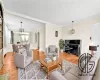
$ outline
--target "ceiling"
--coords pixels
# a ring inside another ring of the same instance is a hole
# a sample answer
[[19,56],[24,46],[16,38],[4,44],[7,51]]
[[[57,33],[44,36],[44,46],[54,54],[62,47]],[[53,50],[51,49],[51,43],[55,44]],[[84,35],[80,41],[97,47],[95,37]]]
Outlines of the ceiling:
[[100,0],[3,0],[4,4],[4,7],[8,10],[13,11],[11,12],[15,12],[25,15],[30,16],[30,17],[39,19],[45,21],[53,23],[60,25],[64,25],[65,26],[71,23],[72,20],[77,21],[78,21],[85,18],[95,15],[99,13],[100,13]]
[[7,13],[4,13],[4,19],[7,26],[9,30],[15,31],[19,31],[19,30],[21,27],[21,20],[23,23],[22,24],[22,28],[24,28],[25,32],[30,32],[38,29],[45,26],[45,25],[46,24],[42,23],[32,20],[28,19],[18,16]]

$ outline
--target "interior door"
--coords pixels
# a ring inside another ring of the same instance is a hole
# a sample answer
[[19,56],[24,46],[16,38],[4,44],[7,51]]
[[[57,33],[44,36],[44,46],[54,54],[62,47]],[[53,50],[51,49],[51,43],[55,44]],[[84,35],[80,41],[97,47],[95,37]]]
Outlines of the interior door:
[[95,25],[92,27],[92,40],[95,46],[96,44],[97,47],[97,52],[100,57],[100,52],[99,54],[100,50],[100,23]]

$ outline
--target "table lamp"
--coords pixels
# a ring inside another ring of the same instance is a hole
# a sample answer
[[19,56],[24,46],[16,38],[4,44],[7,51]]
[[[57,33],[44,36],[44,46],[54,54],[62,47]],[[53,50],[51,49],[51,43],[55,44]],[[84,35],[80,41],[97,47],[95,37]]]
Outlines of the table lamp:
[[97,51],[97,46],[89,46],[89,50],[90,50],[92,55],[94,55],[94,52],[92,51]]

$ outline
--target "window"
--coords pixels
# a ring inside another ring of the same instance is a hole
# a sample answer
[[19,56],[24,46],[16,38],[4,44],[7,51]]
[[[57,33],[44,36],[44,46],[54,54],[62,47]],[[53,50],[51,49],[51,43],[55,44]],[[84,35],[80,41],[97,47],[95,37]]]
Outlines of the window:
[[29,35],[21,35],[21,41],[28,41],[29,39]]
[[29,41],[29,33],[22,33],[20,34],[21,40],[22,41]]

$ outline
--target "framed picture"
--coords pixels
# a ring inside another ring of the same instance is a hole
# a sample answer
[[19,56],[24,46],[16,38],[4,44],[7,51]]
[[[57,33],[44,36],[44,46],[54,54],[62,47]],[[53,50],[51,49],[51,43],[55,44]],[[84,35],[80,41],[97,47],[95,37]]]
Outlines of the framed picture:
[[55,37],[58,37],[58,31],[55,31]]

